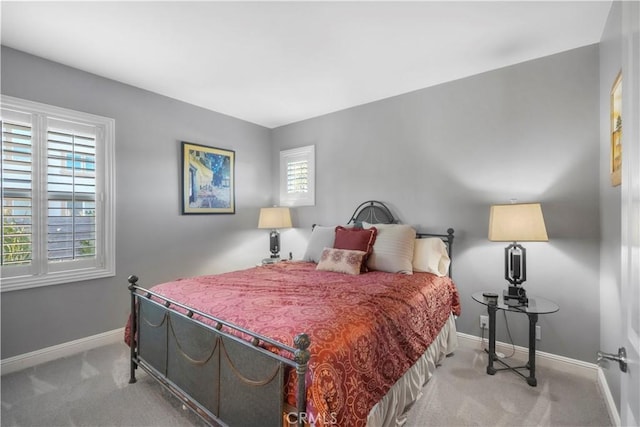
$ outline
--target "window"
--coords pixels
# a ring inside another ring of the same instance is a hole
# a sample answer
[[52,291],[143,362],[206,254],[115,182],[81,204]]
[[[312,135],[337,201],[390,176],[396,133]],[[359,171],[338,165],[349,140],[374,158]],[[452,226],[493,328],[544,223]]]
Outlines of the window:
[[0,263],[2,267],[2,281],[0,289],[4,291],[71,282],[115,275],[115,209],[114,120],[102,117],[9,97],[2,95],[2,158],[1,163],[2,195]]
[[312,145],[293,149],[280,151],[280,205],[285,206],[311,206],[315,205],[315,147]]

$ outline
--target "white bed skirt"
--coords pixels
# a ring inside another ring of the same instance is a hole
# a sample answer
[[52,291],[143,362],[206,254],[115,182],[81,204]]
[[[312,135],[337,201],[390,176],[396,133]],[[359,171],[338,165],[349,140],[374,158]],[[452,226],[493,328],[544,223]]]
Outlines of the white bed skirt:
[[367,427],[392,427],[404,425],[407,419],[407,412],[416,400],[421,396],[423,386],[428,382],[436,368],[445,357],[456,349],[458,345],[455,318],[452,314],[434,341],[416,363],[396,382],[385,396],[371,410],[367,419]]

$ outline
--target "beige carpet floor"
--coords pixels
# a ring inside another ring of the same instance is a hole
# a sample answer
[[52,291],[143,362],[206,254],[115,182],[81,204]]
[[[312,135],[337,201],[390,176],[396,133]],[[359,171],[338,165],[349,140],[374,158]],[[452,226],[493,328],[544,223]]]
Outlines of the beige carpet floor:
[[[613,425],[596,381],[556,370],[536,367],[537,387],[530,387],[523,378],[511,371],[500,371],[493,376],[486,375],[487,355],[482,349],[460,348],[452,357],[445,359],[423,390],[423,395],[409,412],[407,426],[609,426]],[[524,363],[512,363],[521,367]]]
[[[189,411],[182,410],[180,403],[153,380],[140,372],[138,384],[128,385],[128,348],[123,344],[113,344],[1,377],[1,426],[200,426],[205,424]],[[492,377],[485,374],[486,354],[480,350],[461,348],[453,356],[446,359],[423,390],[424,394],[409,412],[407,426],[606,426],[611,425],[604,402],[594,381],[552,370],[538,369],[538,387],[531,387],[520,377],[510,372],[501,372]]]

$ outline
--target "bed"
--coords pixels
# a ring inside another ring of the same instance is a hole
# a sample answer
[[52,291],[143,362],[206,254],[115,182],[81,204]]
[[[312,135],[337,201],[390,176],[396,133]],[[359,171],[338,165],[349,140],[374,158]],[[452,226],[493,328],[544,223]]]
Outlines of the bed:
[[[457,347],[454,316],[461,314],[457,289],[450,277],[453,230],[449,229],[446,234],[423,234],[398,223],[385,204],[368,200],[357,208],[346,226],[314,227],[304,260],[282,262],[224,274],[186,278],[145,289],[139,285],[137,276],[130,276],[131,311],[125,338],[131,349],[130,383],[136,382],[136,369],[140,367],[157,380],[209,424],[239,426],[342,425],[347,426],[389,426],[402,424],[407,410],[417,398],[436,365]],[[423,256],[416,260],[419,251]]]

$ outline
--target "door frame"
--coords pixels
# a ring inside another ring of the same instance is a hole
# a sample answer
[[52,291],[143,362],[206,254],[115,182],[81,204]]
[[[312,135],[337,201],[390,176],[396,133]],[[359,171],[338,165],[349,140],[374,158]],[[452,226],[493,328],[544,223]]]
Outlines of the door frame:
[[626,349],[628,361],[628,371],[621,374],[620,420],[623,426],[640,424],[640,81],[640,2],[622,2],[622,26],[623,100],[622,113],[624,122],[623,127],[623,152],[621,204],[621,318],[623,345]]

